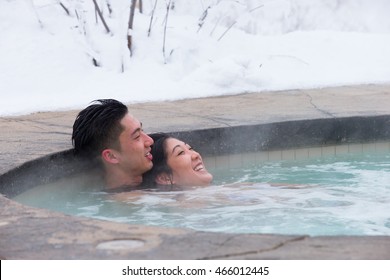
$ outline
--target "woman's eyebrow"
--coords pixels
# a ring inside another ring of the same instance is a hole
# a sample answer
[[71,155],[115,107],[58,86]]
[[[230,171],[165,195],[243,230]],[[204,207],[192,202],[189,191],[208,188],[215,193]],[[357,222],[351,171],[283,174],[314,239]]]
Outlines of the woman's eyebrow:
[[172,155],[174,153],[176,148],[180,148],[182,146],[179,144],[175,146],[172,150]]

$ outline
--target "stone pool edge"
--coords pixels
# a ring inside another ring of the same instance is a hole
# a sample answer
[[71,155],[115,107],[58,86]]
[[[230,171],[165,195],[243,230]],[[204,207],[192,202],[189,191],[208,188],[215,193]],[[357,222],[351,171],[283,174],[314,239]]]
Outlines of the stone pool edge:
[[0,259],[63,259],[67,260],[98,259],[168,259],[199,259],[203,260],[222,259],[308,259],[312,260],[319,259],[347,260],[356,259],[377,260],[390,258],[390,236],[326,236],[312,237],[304,235],[246,234],[232,234],[205,232],[174,228],[167,228],[124,224],[80,217],[75,217],[51,211],[25,206],[0,196],[0,203],[2,207],[0,226]]

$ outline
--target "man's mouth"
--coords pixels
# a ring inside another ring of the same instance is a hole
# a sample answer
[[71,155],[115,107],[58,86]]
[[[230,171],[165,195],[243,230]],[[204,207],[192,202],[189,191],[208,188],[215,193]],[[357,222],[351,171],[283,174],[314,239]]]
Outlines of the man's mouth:
[[149,152],[148,151],[145,155],[146,159],[147,157],[151,162],[153,159],[153,157],[151,153]]

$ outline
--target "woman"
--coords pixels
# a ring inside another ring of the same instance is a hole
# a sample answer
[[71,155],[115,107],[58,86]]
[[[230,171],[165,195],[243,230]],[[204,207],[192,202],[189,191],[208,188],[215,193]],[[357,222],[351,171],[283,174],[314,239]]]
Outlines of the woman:
[[153,156],[153,166],[151,170],[144,174],[143,181],[145,185],[153,186],[153,185],[174,187],[181,186],[206,186],[210,184],[213,178],[213,177],[207,170],[203,162],[201,155],[193,149],[186,143],[178,139],[162,133],[148,135],[154,139],[154,143],[151,152]]

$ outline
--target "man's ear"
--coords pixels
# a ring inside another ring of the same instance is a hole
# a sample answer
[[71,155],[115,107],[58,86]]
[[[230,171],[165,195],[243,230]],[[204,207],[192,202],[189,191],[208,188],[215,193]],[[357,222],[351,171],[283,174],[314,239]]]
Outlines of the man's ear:
[[163,172],[159,174],[156,177],[155,182],[160,185],[171,185],[173,184],[171,176],[165,172]]
[[115,152],[111,149],[106,149],[102,151],[101,155],[103,160],[107,162],[112,164],[116,164],[119,163],[119,160]]

